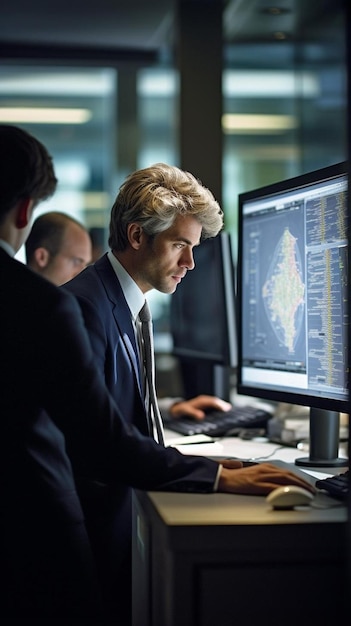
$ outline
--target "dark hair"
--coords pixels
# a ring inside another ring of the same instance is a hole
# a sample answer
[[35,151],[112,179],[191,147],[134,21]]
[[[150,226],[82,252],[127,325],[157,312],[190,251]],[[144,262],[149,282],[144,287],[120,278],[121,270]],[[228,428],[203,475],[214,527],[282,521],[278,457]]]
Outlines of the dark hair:
[[41,247],[45,248],[49,253],[51,257],[55,257],[61,250],[66,230],[69,224],[74,224],[78,226],[83,230],[88,232],[86,228],[77,220],[67,214],[55,211],[51,211],[41,215],[34,221],[28,237],[25,243],[26,257],[27,263],[30,263],[34,255],[35,250]]
[[20,199],[31,198],[35,204],[50,197],[55,192],[57,181],[54,171],[51,157],[42,143],[27,132],[17,127],[9,125],[0,125],[0,222],[4,217],[16,204]]

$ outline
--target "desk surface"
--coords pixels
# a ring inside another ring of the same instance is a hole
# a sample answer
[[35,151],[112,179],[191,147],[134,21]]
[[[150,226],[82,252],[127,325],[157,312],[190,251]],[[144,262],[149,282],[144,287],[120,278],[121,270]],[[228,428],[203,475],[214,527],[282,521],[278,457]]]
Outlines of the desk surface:
[[[285,461],[283,462],[294,464],[296,459],[300,457],[308,457],[309,454],[308,445],[299,449],[295,447],[288,447],[266,441],[243,440],[238,437],[229,437],[216,440],[215,443],[203,444],[185,445],[181,447],[182,453],[206,456],[234,457],[245,460],[258,461]],[[332,468],[334,467],[322,468],[304,468],[300,467],[299,469],[303,470],[315,477],[319,478],[345,471],[346,467]],[[173,431],[165,428],[165,439],[166,445],[171,445],[182,440],[186,441],[187,437],[182,437]],[[339,456],[347,459],[347,442],[340,443]]]
[[273,510],[266,502],[265,497],[259,496],[249,496],[233,494],[192,494],[149,492],[148,497],[164,522],[168,526],[218,526],[290,524],[305,524],[339,522],[347,521],[347,505],[342,503],[337,503],[326,496],[319,500],[319,506],[315,508],[311,506],[295,508],[294,510],[283,511]]
[[[347,506],[324,494],[317,494],[311,506],[297,508],[291,511],[275,511],[268,505],[264,496],[253,496],[217,493],[213,494],[194,494],[151,492],[148,496],[163,520],[169,526],[197,525],[202,526],[215,525],[270,524],[304,524],[343,521],[347,521]],[[222,439],[214,444],[185,445],[180,448],[186,454],[197,454],[207,456],[229,456],[260,461],[282,461],[291,465],[291,470],[308,474],[311,480],[343,471],[347,468],[308,469],[294,466],[295,458],[308,455],[308,451],[302,451],[297,449],[264,442],[244,441],[236,437]],[[179,440],[178,434],[166,429],[165,434],[166,444],[170,445],[174,441]],[[339,453],[345,456],[345,450],[341,449]]]

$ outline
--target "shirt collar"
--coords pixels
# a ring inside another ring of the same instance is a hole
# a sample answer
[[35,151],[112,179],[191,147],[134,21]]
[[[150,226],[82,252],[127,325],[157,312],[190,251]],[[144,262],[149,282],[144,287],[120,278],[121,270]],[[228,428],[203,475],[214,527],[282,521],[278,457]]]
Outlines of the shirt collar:
[[123,293],[131,312],[133,319],[136,320],[137,316],[145,301],[145,296],[138,286],[111,251],[109,251],[107,255],[108,258],[120,283]]
[[0,247],[4,249],[4,251],[8,253],[11,257],[15,257],[16,252],[15,251],[12,247],[7,241],[0,239]]

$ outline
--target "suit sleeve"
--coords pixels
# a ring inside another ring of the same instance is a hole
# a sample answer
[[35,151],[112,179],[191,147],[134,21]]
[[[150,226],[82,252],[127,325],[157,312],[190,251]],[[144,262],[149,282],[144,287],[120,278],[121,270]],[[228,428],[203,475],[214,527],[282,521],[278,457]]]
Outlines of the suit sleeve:
[[107,390],[103,378],[95,364],[95,359],[79,307],[73,296],[61,290],[59,301],[47,322],[46,331],[51,348],[43,368],[47,389],[47,409],[64,433],[68,450],[74,470],[81,476],[101,480],[109,484],[122,482],[138,489],[198,492],[213,492],[219,464],[203,457],[184,456],[176,450],[160,446],[150,438],[140,434],[136,428],[124,424],[118,408]]

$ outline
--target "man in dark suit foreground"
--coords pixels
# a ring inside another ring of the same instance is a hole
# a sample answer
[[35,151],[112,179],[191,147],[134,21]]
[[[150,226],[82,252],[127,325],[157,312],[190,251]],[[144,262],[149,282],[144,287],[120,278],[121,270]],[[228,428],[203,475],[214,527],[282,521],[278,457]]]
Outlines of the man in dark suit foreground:
[[118,493],[118,485],[127,484],[139,489],[204,492],[223,491],[237,493],[265,494],[280,484],[294,483],[311,489],[310,485],[291,473],[266,464],[243,468],[239,462],[218,463],[201,457],[183,456],[174,449],[167,449],[125,424],[94,363],[94,357],[78,304],[72,296],[39,276],[13,258],[28,236],[34,207],[54,192],[56,181],[50,157],[42,144],[20,128],[2,125],[0,131],[0,366],[1,447],[0,462],[0,559],[2,574],[0,597],[1,624],[36,623],[39,618],[46,624],[100,623],[99,584],[94,571],[95,565],[74,478],[83,476],[97,486]]

